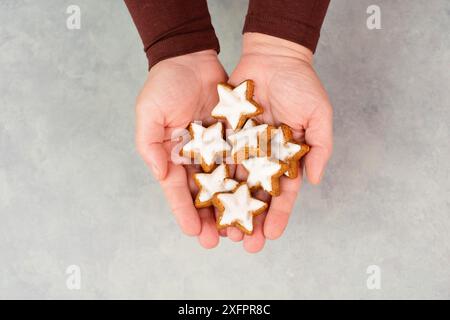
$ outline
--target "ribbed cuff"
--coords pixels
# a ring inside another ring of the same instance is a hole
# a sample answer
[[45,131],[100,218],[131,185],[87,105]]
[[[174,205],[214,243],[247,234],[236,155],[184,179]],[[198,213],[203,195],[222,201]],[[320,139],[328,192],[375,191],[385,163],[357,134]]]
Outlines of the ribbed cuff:
[[219,52],[219,43],[213,28],[206,0],[124,0],[127,6],[139,33],[143,43],[145,51],[147,55],[150,68],[159,62],[165,59],[208,49],[213,49]]
[[214,29],[202,30],[183,34],[179,34],[160,40],[147,48],[146,52],[149,64],[149,69],[161,61],[170,58],[196,52],[205,50],[212,49],[219,53],[220,49],[219,42],[215,34]]
[[313,52],[315,52],[320,35],[320,30],[326,14],[330,0],[249,0],[249,7],[244,26],[243,33],[250,32],[262,33],[297,43],[308,48]]
[[252,32],[257,32],[280,38],[294,42],[309,48],[313,53],[315,52],[320,35],[320,29],[315,28],[303,23],[294,20],[290,20],[283,17],[254,15],[249,14],[246,18],[243,30],[243,33]]

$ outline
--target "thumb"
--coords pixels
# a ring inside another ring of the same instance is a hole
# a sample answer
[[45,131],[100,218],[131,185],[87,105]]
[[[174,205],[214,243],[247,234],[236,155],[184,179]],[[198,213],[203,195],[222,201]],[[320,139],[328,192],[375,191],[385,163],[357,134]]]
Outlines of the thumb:
[[331,106],[326,106],[313,114],[312,118],[311,118],[305,131],[305,138],[306,142],[311,148],[305,158],[306,173],[309,181],[313,184],[319,184],[324,174],[325,168],[332,152],[333,137],[332,118],[332,111]]
[[137,107],[136,132],[136,145],[139,153],[151,170],[157,180],[162,180],[167,176],[168,160],[168,155],[163,145],[164,137],[164,130],[165,130],[160,112],[140,111],[141,108]]

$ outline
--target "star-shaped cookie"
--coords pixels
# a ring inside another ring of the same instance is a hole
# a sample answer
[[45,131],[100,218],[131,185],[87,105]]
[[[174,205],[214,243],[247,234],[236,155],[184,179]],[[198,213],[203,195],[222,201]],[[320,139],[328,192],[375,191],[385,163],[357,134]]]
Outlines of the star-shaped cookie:
[[212,205],[212,199],[214,195],[219,192],[226,192],[234,190],[238,184],[238,182],[234,180],[229,178],[229,170],[227,164],[220,164],[214,171],[210,173],[198,173],[194,174],[194,180],[196,184],[199,188],[199,191],[195,199],[195,206],[198,208],[203,208]]
[[243,128],[235,133],[231,134],[227,138],[230,143],[232,147],[231,155],[236,163],[239,163],[243,160],[247,159],[251,156],[259,156],[267,152],[267,146],[269,138],[271,127],[267,124],[258,124],[254,119],[249,119],[245,124]]
[[217,193],[213,198],[213,203],[220,213],[217,222],[219,230],[228,226],[235,226],[239,228],[247,234],[251,234],[253,231],[253,217],[263,212],[267,209],[268,205],[264,202],[251,197],[250,191],[246,183],[240,183],[233,193]]
[[199,162],[202,168],[206,172],[211,172],[216,166],[216,161],[218,157],[225,157],[227,153],[231,150],[231,146],[223,139],[223,125],[220,121],[206,128],[196,123],[190,123],[189,130],[191,135],[191,139],[188,143],[184,145],[180,152],[181,156],[189,157]]
[[219,102],[214,108],[211,113],[212,117],[219,119],[226,119],[234,131],[242,127],[247,119],[263,113],[263,108],[256,103],[253,99],[253,93],[254,85],[252,80],[246,80],[234,88],[227,84],[219,84],[217,88],[219,97]]
[[247,159],[242,162],[243,167],[248,171],[247,183],[250,188],[255,189],[260,187],[269,193],[273,196],[278,196],[280,193],[279,179],[287,169],[287,165],[279,161],[276,161],[266,156],[262,157],[255,157]]
[[309,150],[309,146],[305,144],[298,144],[292,141],[292,131],[288,126],[283,124],[278,128],[271,130],[271,157],[284,162],[288,165],[288,168],[284,174],[290,178],[296,178],[298,174],[298,162]]

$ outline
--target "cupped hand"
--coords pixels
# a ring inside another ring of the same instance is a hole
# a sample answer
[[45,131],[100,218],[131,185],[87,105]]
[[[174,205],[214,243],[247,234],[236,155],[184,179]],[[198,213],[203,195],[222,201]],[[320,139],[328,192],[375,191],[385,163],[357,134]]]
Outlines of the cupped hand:
[[[234,86],[247,79],[252,79],[255,83],[254,99],[264,107],[264,113],[258,117],[261,122],[277,125],[285,123],[293,129],[294,138],[298,141],[307,143],[311,148],[303,160],[308,180],[313,184],[318,184],[323,176],[326,164],[332,152],[332,108],[326,93],[312,66],[312,53],[309,49],[289,41],[258,33],[244,33],[242,56],[236,68],[231,75],[229,81]],[[300,188],[303,170],[299,170],[299,175],[295,180],[283,176],[280,183],[281,195],[271,199],[265,194],[260,191],[259,196],[262,200],[271,201],[267,213],[255,218],[254,234],[244,236],[242,232],[236,228],[228,228],[227,233],[232,240],[239,241],[244,239],[244,248],[250,252],[256,252],[262,249],[266,239],[275,239],[280,237],[286,227],[298,193]],[[236,170],[236,178],[241,179],[245,175],[242,166]]]
[[200,244],[207,248],[215,247],[220,239],[215,224],[214,212],[212,208],[196,209],[191,196],[197,192],[197,188],[193,182],[192,175],[196,169],[192,165],[185,166],[171,160],[171,152],[176,142],[171,141],[173,132],[181,128],[186,128],[193,120],[200,120],[207,123],[211,121],[210,112],[218,100],[216,87],[218,82],[226,82],[227,76],[214,50],[207,50],[164,60],[153,66],[136,103],[136,143],[138,151],[161,185],[173,212],[181,228],[186,234],[199,237]]

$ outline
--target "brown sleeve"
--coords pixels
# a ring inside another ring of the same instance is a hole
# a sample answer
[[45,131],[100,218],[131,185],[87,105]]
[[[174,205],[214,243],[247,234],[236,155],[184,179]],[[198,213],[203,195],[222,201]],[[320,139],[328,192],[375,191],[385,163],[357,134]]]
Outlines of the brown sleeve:
[[213,49],[219,52],[219,44],[212,25],[207,5],[206,0],[124,0],[136,26],[144,45],[144,49],[148,58],[150,68],[160,61],[172,57],[208,49]]
[[330,0],[250,0],[243,33],[250,32],[257,32],[281,38],[298,43],[308,48],[314,52],[320,35],[320,31]]

